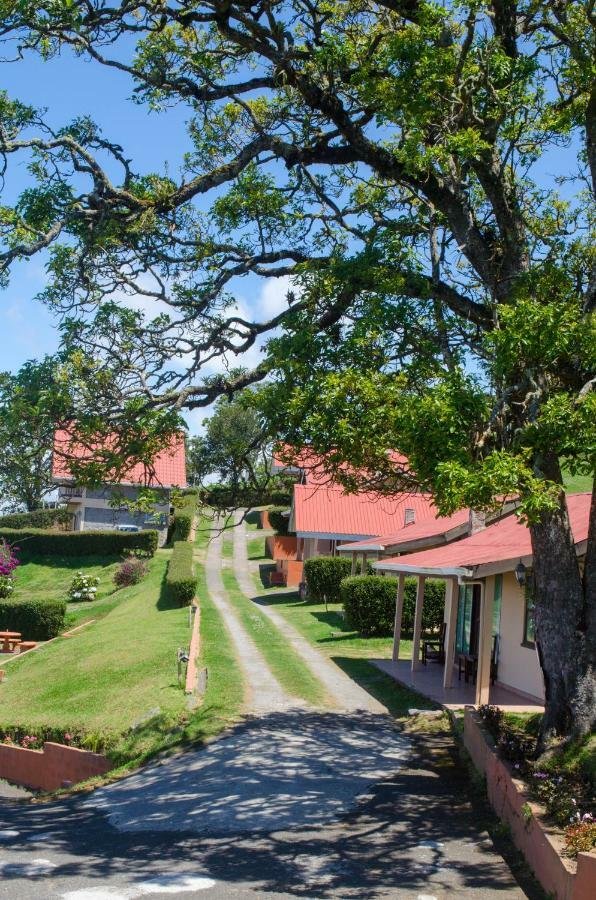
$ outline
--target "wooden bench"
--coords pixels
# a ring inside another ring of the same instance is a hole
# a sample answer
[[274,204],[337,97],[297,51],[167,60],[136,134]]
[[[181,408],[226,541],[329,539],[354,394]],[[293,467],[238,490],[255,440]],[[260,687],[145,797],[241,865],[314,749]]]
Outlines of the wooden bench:
[[34,641],[21,641],[18,649],[20,653],[23,653],[36,648],[38,643]]

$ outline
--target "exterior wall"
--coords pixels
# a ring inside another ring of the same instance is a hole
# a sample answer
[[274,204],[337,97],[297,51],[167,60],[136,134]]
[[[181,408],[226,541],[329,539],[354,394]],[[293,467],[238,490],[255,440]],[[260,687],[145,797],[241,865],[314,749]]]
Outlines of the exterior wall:
[[104,756],[64,745],[46,742],[42,750],[31,750],[15,746],[0,744],[0,777],[10,782],[37,790],[52,791],[63,787],[66,782],[74,784],[94,776],[104,774],[110,770],[111,764]]
[[298,587],[303,579],[303,565],[302,561],[294,560],[282,560],[277,563],[278,570],[282,572],[284,575],[286,586],[291,587]]
[[[122,525],[134,525],[141,529],[154,529],[158,531],[158,541],[160,546],[166,542],[170,507],[169,490],[159,490],[163,502],[155,507],[155,514],[158,518],[158,524],[150,520],[154,517],[143,513],[135,514],[124,508],[119,509],[110,507],[109,502],[113,491],[108,485],[97,490],[77,489],[81,496],[73,496],[71,492],[76,489],[68,488],[70,495],[68,510],[74,514],[73,530],[109,530]],[[130,486],[123,486],[117,490],[131,500],[135,500],[138,495],[138,488]]]
[[505,686],[540,699],[544,698],[543,680],[536,649],[522,646],[524,622],[524,593],[517,583],[513,571],[503,574],[502,606],[501,611],[498,671],[497,680]]

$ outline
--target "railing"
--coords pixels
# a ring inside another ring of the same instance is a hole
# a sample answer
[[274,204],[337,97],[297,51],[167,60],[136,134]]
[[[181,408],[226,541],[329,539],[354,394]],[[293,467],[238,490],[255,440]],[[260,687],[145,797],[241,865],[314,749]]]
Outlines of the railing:
[[77,498],[83,498],[83,487],[74,486],[72,487],[59,487],[59,497],[64,499]]

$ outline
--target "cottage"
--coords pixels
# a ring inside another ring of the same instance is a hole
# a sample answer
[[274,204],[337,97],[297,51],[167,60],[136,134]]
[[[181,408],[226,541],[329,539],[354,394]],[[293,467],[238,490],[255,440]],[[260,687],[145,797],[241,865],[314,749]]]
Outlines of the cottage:
[[[141,464],[134,465],[114,482],[106,483],[96,488],[89,488],[78,485],[70,470],[69,459],[83,460],[92,456],[93,448],[83,447],[73,442],[70,432],[61,429],[55,434],[52,464],[52,480],[58,487],[59,501],[67,504],[67,508],[73,515],[73,531],[110,529],[129,530],[154,529],[158,531],[160,547],[165,542],[168,528],[172,489],[186,487],[185,447],[183,435],[177,435],[170,442],[155,458],[149,471]],[[124,497],[132,504],[139,498],[139,490],[149,488],[157,494],[158,502],[151,512],[143,513],[137,512],[124,505],[114,505],[114,500]]]
[[295,533],[298,541],[298,558],[304,560],[316,555],[335,555],[342,544],[371,539],[380,534],[395,532],[406,525],[411,525],[435,516],[431,495],[399,493],[386,497],[367,492],[347,493],[339,486],[303,485],[294,485],[293,503],[290,515],[289,531]]
[[[533,612],[532,551],[529,530],[511,513],[485,528],[452,543],[398,557],[388,557],[373,564],[378,572],[398,575],[393,655],[393,661],[382,667],[399,680],[449,706],[455,698],[454,688],[470,682],[468,702],[484,703],[494,702],[521,707],[538,707],[543,703],[544,692],[534,633]],[[444,639],[436,642],[431,655],[440,663],[424,665],[421,629],[425,581],[427,577],[445,578],[446,587]],[[412,662],[399,660],[404,583],[406,575],[415,575],[418,581]],[[584,554],[587,539],[591,498],[588,493],[568,496],[569,514],[578,557]]]

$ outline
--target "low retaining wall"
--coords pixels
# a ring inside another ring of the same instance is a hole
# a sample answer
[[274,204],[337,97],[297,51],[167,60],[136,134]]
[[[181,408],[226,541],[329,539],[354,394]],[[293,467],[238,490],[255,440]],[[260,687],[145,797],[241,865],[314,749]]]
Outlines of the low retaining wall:
[[112,767],[110,762],[103,755],[51,742],[45,742],[42,750],[34,750],[0,743],[0,777],[11,783],[37,790],[52,791],[69,784],[74,784],[95,776],[107,773]]
[[200,649],[200,606],[196,601],[193,605],[195,610],[193,617],[193,623],[191,639],[189,651],[189,660],[187,666],[185,689],[185,694],[193,694],[197,687],[198,673],[198,660]]
[[547,824],[544,818],[544,808],[530,799],[522,781],[515,778],[507,764],[498,757],[491,737],[483,726],[480,716],[473,707],[466,707],[464,717],[464,743],[477,769],[485,776],[488,798],[498,817],[510,827],[514,843],[522,853],[545,891],[559,900],[592,900],[596,883],[596,851],[578,854],[577,862],[560,856],[565,844],[563,838]]

